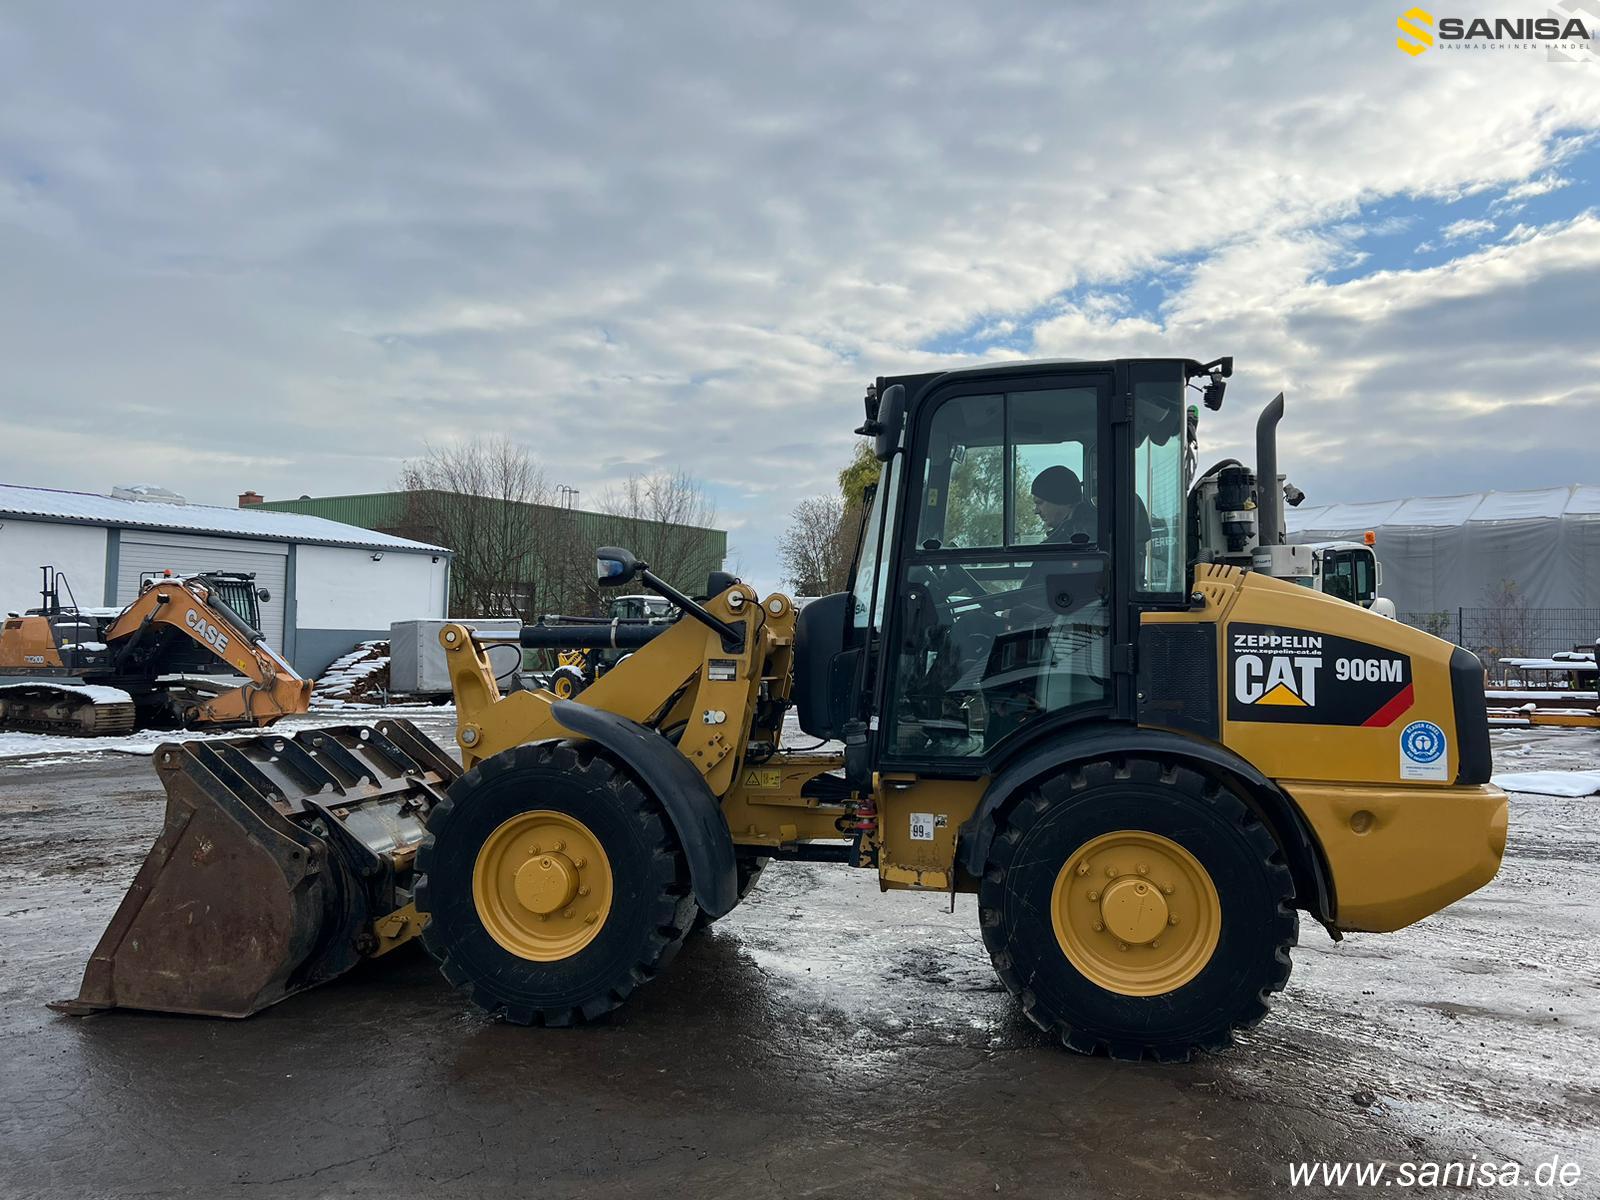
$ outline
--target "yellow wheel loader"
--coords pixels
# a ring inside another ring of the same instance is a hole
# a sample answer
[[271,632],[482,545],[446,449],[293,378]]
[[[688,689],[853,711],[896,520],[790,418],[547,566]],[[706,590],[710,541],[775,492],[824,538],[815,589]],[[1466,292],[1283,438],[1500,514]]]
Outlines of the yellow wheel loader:
[[[84,736],[123,734],[141,728],[264,726],[309,708],[312,689],[260,634],[258,600],[267,597],[250,574],[213,572],[181,579],[167,574],[144,579],[138,597],[124,609],[93,609],[60,602],[63,587],[72,595],[64,574],[43,566],[42,606],[24,613],[10,613],[0,628],[0,729]],[[184,671],[207,674],[220,668],[245,677],[239,685],[183,676]]]
[[[882,889],[976,895],[975,916],[998,975],[1029,1017],[1078,1051],[1179,1061],[1259,1021],[1287,979],[1302,912],[1338,936],[1405,927],[1487,883],[1497,871],[1506,838],[1506,797],[1492,785],[1481,667],[1469,652],[1345,602],[1217,560],[1245,548],[1201,544],[1183,400],[1194,380],[1215,408],[1232,364],[1158,359],[1010,364],[882,379],[868,392],[865,425],[882,468],[847,591],[805,607],[714,575],[703,605],[677,592],[621,548],[596,551],[601,584],[640,582],[682,609],[677,622],[616,632],[634,653],[570,701],[544,691],[500,693],[484,647],[460,624],[440,631],[454,683],[460,764],[403,723],[161,748],[156,759],[170,796],[166,828],[95,954],[71,1013],[121,1006],[243,1015],[419,936],[449,979],[483,1009],[516,1023],[559,1026],[603,1016],[659,974],[697,924],[730,912],[769,858],[825,862],[875,873]],[[1275,530],[1275,469],[1253,484],[1262,540]],[[838,749],[790,750],[782,745],[787,716]]]
[[[604,642],[588,648],[564,646],[558,634],[553,644],[559,647],[555,667],[548,676],[547,688],[560,699],[570,699],[630,653],[613,644]],[[614,598],[607,606],[607,615],[599,618],[546,615],[540,623],[541,627],[581,625],[606,626],[616,628],[641,623],[662,623],[676,618],[673,607],[665,598],[643,595],[627,595]]]

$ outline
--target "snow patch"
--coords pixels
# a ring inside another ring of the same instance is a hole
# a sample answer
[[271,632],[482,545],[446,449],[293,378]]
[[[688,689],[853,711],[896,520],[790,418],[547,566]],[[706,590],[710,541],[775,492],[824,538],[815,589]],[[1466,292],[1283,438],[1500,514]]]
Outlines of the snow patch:
[[148,756],[162,743],[238,735],[242,731],[236,729],[220,732],[207,732],[168,730],[148,730],[119,737],[86,737],[14,732],[0,734],[0,759],[23,758],[41,755],[60,755],[70,758],[85,758],[98,753],[109,752]]
[[37,688],[43,686],[80,695],[86,699],[96,703],[132,703],[131,695],[119,689],[105,686],[40,680],[32,683],[20,683],[0,685],[0,692]]

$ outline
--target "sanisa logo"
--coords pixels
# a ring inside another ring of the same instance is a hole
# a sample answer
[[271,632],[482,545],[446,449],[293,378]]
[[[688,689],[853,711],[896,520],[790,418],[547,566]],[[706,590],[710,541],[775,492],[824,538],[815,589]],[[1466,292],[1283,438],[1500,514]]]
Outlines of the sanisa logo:
[[1413,6],[1395,20],[1398,28],[1397,48],[1414,58],[1437,44],[1441,48],[1549,48],[1561,43],[1569,43],[1568,48],[1592,49],[1593,34],[1582,19],[1569,15],[1554,15],[1542,17],[1467,17],[1447,16],[1436,19],[1430,12]]

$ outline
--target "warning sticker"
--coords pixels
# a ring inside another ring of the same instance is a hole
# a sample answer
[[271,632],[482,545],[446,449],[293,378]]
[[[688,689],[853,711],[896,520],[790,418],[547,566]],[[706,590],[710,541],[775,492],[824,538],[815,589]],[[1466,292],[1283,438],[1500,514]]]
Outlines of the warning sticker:
[[933,813],[911,813],[910,818],[910,840],[927,841],[934,841],[935,818]]
[[782,769],[775,768],[753,768],[746,771],[741,781],[743,787],[750,789],[779,789],[782,785]]
[[1407,725],[1400,735],[1400,778],[1408,780],[1448,780],[1447,740],[1441,728],[1431,721],[1419,720]]
[[1409,655],[1350,639],[1292,628],[1236,623],[1228,627],[1228,720],[1372,727],[1389,727],[1415,704]]

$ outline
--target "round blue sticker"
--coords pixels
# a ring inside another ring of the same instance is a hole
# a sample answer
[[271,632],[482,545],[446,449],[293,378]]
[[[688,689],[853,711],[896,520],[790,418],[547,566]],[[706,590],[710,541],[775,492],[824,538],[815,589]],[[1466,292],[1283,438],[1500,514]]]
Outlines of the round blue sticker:
[[1421,720],[1410,723],[1402,732],[1400,741],[1402,752],[1406,758],[1418,763],[1432,763],[1439,759],[1445,748],[1445,736],[1440,727],[1430,721]]

